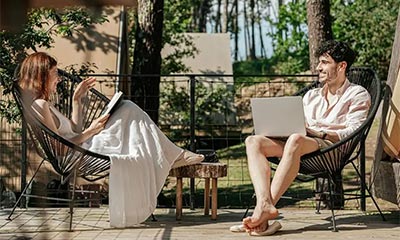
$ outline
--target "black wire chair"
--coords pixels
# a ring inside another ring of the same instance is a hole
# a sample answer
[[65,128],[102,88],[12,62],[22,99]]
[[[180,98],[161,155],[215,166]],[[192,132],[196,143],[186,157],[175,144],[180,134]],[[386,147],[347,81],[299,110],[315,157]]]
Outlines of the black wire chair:
[[[351,134],[337,142],[327,147],[305,155],[301,157],[299,173],[295,180],[303,182],[310,181],[320,177],[328,180],[328,192],[322,193],[329,195],[330,206],[332,215],[331,221],[333,231],[337,231],[334,209],[334,205],[333,196],[335,195],[333,187],[335,176],[340,175],[343,169],[347,164],[351,163],[360,179],[361,189],[361,195],[352,198],[360,198],[365,200],[366,195],[364,189],[368,191],[369,197],[371,197],[383,220],[386,220],[365,182],[365,165],[360,167],[360,171],[354,163],[355,159],[360,158],[360,165],[365,163],[365,141],[375,117],[383,95],[381,83],[376,74],[372,69],[364,67],[354,67],[349,70],[348,79],[353,83],[358,84],[367,89],[371,97],[371,106],[367,117],[360,127]],[[303,95],[309,90],[318,86],[318,81],[315,81],[299,91],[294,95]],[[275,164],[279,164],[280,158],[272,157],[267,160]],[[250,206],[249,206],[244,214],[243,218],[247,216]],[[319,212],[320,200],[317,207],[317,212]]]
[[[83,148],[73,143],[61,136],[55,133],[42,123],[33,112],[30,106],[25,106],[20,88],[15,81],[12,92],[22,116],[23,121],[26,128],[38,154],[42,157],[42,160],[18,199],[8,217],[9,220],[23,197],[35,197],[44,199],[69,202],[70,216],[69,230],[72,231],[73,209],[76,202],[78,202],[75,198],[75,191],[76,179],[79,177],[91,182],[107,177],[109,175],[110,163],[110,157],[106,155],[100,154]],[[69,199],[47,197],[28,194],[26,192],[32,183],[44,161],[48,161],[61,179],[61,184],[71,183],[72,189]],[[83,80],[78,77],[61,70],[59,70],[59,75],[62,79],[57,88],[57,93],[51,101],[57,109],[66,116],[70,118],[72,111],[72,98],[76,85]],[[83,128],[86,129],[94,120],[100,116],[110,100],[97,90],[92,88],[86,96],[83,108]],[[156,221],[155,215],[151,213],[152,221]],[[85,199],[82,201],[89,201],[93,199]]]
[[[72,228],[73,208],[76,201],[75,196],[75,186],[77,177],[80,177],[92,183],[109,175],[110,159],[108,156],[93,152],[83,148],[56,134],[42,123],[33,112],[30,106],[26,106],[19,87],[15,81],[12,92],[22,116],[31,139],[39,155],[43,158],[30,180],[22,192],[8,218],[10,220],[16,208],[23,197],[34,197],[52,200],[69,202],[70,212],[70,216],[69,231]],[[62,184],[69,183],[72,181],[72,190],[68,199],[56,198],[26,194],[27,189],[32,183],[44,161],[49,162],[56,173],[60,176]],[[63,71],[59,70],[59,74],[62,79],[58,86],[58,92],[52,101],[55,107],[67,117],[71,117],[72,107],[72,97],[74,89],[81,79]],[[98,118],[109,101],[109,99],[96,90],[92,88],[87,95],[84,107],[83,125],[86,129],[94,119]]]

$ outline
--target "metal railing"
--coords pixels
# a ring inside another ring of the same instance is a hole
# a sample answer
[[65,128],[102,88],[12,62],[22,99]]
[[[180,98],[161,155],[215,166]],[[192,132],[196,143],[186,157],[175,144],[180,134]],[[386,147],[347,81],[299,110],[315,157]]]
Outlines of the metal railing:
[[[315,75],[252,75],[210,74],[185,74],[163,75],[126,75],[104,74],[92,74],[79,77],[83,78],[93,76],[97,78],[97,89],[110,97],[114,92],[116,88],[123,90],[128,99],[137,97],[129,93],[131,86],[131,78],[139,78],[146,81],[160,82],[160,95],[150,94],[146,96],[144,102],[159,99],[160,104],[159,113],[159,127],[173,142],[182,147],[195,151],[201,149],[211,149],[220,151],[243,143],[246,136],[252,133],[252,124],[249,100],[254,97],[270,97],[286,95],[291,95],[299,89],[317,78]],[[250,181],[244,172],[247,172],[245,159],[241,159],[239,163],[226,157],[229,166],[228,177],[224,180],[227,186],[239,186],[243,184],[249,184]],[[26,173],[26,157],[21,157],[21,186],[25,181]],[[15,126],[1,125],[0,141],[8,141],[3,138],[3,133],[12,131]],[[7,151],[0,149],[0,165],[5,166],[2,161],[7,161]],[[236,168],[241,168],[235,172],[241,172],[241,176],[229,176],[230,172],[234,172]],[[190,192],[193,194],[195,183],[193,178],[190,183]],[[155,109],[148,109],[144,106],[145,111],[150,112]],[[21,141],[20,137],[11,141]]]

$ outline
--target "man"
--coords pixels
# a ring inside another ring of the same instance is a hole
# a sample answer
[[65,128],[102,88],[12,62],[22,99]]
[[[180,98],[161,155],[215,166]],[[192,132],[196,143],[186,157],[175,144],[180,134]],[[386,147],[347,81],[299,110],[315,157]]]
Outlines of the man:
[[[355,53],[346,43],[334,41],[326,41],[316,53],[319,60],[317,68],[319,72],[319,80],[323,85],[323,87],[310,90],[303,98],[307,129],[307,136],[292,134],[285,142],[259,135],[250,136],[245,140],[249,172],[252,180],[257,200],[253,215],[243,220],[243,228],[253,235],[266,235],[272,234],[280,228],[280,223],[268,226],[268,221],[276,218],[279,214],[275,205],[283,194],[288,188],[298,174],[301,156],[327,146],[336,142],[348,135],[360,126],[367,116],[371,101],[367,90],[360,86],[350,83],[345,74],[355,60]],[[281,159],[271,183],[270,181],[271,171],[266,157],[280,157]]]

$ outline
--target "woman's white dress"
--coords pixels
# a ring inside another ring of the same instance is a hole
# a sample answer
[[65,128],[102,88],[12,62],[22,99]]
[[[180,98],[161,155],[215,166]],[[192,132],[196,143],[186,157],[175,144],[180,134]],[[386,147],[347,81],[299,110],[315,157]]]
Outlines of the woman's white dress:
[[[174,162],[183,151],[168,139],[144,111],[131,101],[123,101],[121,105],[110,117],[104,130],[82,145],[85,148],[102,154],[109,155],[111,159],[111,164],[109,180],[109,202],[110,226],[120,228],[134,226],[146,220],[156,208],[158,195],[162,189],[171,167]],[[52,110],[57,116],[60,121],[60,125],[59,129],[60,133],[68,135],[64,130],[70,131],[71,127],[64,126],[70,124],[68,119],[56,110]]]

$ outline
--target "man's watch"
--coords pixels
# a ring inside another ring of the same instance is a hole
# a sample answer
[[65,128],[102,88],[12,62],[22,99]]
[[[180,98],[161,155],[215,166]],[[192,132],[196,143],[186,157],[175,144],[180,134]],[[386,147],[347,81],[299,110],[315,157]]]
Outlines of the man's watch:
[[322,137],[320,138],[325,139],[326,139],[327,133],[323,131],[322,132]]

